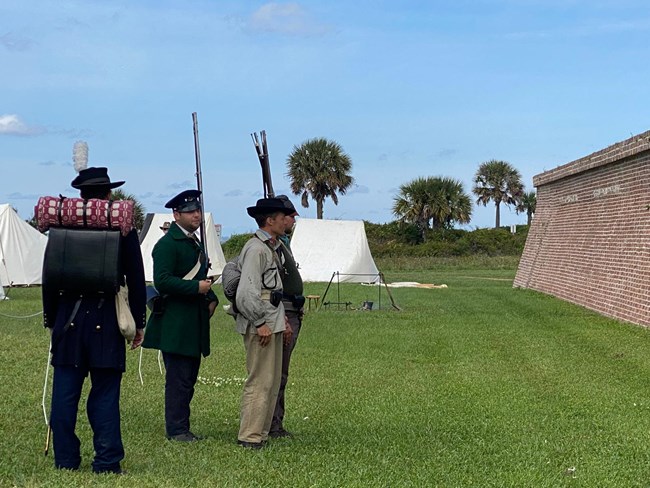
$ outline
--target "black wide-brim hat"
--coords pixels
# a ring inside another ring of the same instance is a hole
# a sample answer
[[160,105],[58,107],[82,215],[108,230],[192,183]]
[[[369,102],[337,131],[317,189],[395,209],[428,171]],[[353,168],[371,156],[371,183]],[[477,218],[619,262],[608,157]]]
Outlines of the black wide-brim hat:
[[78,189],[93,187],[104,187],[108,189],[116,188],[124,184],[126,181],[119,181],[111,182],[107,172],[107,168],[103,167],[90,167],[80,171],[78,175],[71,183],[71,187]]
[[258,199],[256,205],[247,208],[247,212],[249,216],[254,217],[265,214],[271,214],[277,212],[281,212],[288,216],[296,211],[285,206],[284,201],[278,198],[261,198],[263,199]]

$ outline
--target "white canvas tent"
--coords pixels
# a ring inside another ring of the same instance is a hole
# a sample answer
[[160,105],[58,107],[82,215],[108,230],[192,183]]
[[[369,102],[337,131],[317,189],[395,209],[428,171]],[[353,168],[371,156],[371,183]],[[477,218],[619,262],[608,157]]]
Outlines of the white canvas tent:
[[[146,217],[140,237],[140,246],[144,264],[146,281],[153,282],[153,265],[152,250],[157,241],[164,235],[160,227],[166,222],[174,222],[173,214],[149,213]],[[206,212],[205,217],[206,231],[207,251],[211,264],[211,268],[207,275],[216,277],[220,276],[226,261],[220,244],[211,213]]]
[[0,282],[1,286],[22,285],[30,285],[41,284],[41,279],[44,254],[47,243],[47,237],[39,232],[19,217],[13,208],[8,204],[0,204]]
[[329,282],[334,272],[339,272],[338,282],[379,282],[378,270],[372,257],[367,240],[363,221],[326,220],[298,218],[291,240],[291,248],[304,282]]

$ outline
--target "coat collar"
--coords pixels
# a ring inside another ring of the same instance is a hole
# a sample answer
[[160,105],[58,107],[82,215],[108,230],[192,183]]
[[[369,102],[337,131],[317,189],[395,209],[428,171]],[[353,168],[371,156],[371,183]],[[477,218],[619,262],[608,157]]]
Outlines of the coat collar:
[[[255,231],[255,236],[261,240],[261,241],[269,244],[270,245],[272,241],[269,234],[261,229],[257,229],[256,233]],[[272,247],[275,249],[279,248],[280,243],[279,239],[275,239],[275,243]]]
[[170,227],[171,228],[167,231],[174,239],[179,240],[188,239],[188,236],[186,232],[175,222],[173,222]]

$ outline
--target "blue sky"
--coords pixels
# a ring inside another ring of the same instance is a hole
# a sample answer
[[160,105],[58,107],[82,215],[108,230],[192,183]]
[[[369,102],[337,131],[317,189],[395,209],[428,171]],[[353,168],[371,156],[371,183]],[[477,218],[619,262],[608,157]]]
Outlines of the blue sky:
[[[89,165],[108,166],[112,180],[126,180],[125,190],[138,196],[149,212],[161,212],[169,197],[196,184],[191,112],[198,114],[206,209],[224,226],[224,236],[255,228],[245,209],[261,196],[261,173],[249,134],[263,129],[267,132],[274,185],[278,193],[289,193],[285,161],[294,146],[316,136],[336,140],[352,158],[355,185],[335,206],[329,199],[324,206],[325,218],[392,221],[391,207],[400,185],[420,176],[448,176],[461,180],[469,193],[478,164],[491,159],[507,160],[520,171],[529,190],[533,176],[649,129],[650,8],[644,0],[608,0],[302,1],[298,2],[159,0],[154,1],[70,0],[0,0],[0,203],[12,203],[23,218],[30,218],[39,195],[76,194],[69,184],[74,177],[71,148],[78,139],[89,143]],[[470,228],[493,226],[495,209],[475,206]],[[526,222],[524,216],[502,208],[502,225]],[[300,215],[315,218],[315,202]]]

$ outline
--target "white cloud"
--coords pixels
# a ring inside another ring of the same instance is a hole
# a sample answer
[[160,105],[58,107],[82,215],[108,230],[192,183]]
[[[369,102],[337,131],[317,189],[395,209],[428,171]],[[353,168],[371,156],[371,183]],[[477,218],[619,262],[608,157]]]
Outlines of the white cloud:
[[0,135],[32,136],[42,134],[46,132],[45,128],[37,126],[29,126],[22,121],[16,114],[5,114],[0,116]]
[[560,37],[583,38],[615,34],[620,34],[650,31],[650,19],[635,19],[630,21],[626,20],[613,20],[590,22],[563,27],[548,29],[512,32],[506,34],[506,38],[515,39],[528,39],[526,38],[539,39],[556,38]]
[[4,46],[7,50],[16,52],[29,50],[32,47],[33,43],[30,39],[22,37],[16,35],[11,32],[8,32],[0,36],[0,45]]
[[458,152],[458,150],[454,149],[443,149],[439,151],[434,155],[435,160],[436,159],[444,159],[449,158],[455,156]]
[[263,5],[252,14],[249,23],[249,27],[253,30],[270,32],[298,36],[305,36],[322,35],[331,30],[327,25],[321,23],[314,19],[313,20],[303,7],[296,3],[278,3],[272,2]]
[[176,190],[183,189],[192,188],[193,183],[192,182],[188,180],[183,180],[185,181],[170,183],[172,184],[167,185],[168,188],[171,188]]
[[40,195],[34,194],[26,194],[19,192],[14,192],[8,195],[7,195],[9,199],[22,200],[30,200],[34,201],[38,199]]
[[369,188],[367,186],[363,185],[354,184],[352,189],[347,192],[349,194],[366,194],[370,192]]

